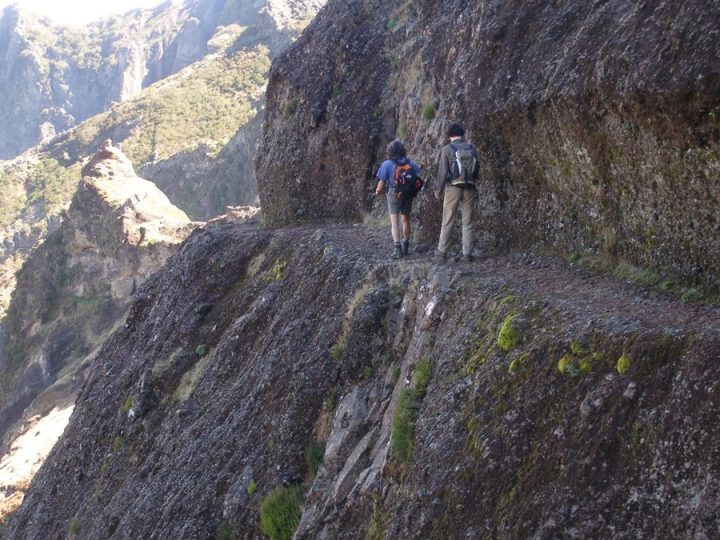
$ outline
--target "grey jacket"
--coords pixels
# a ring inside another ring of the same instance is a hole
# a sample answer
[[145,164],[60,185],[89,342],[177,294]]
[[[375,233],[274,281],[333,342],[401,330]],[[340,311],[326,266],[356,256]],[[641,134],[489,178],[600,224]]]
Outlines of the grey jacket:
[[[446,183],[450,180],[453,169],[453,165],[455,161],[455,153],[450,144],[448,144],[441,149],[439,160],[438,174],[435,180],[434,189],[437,194],[444,191]],[[474,157],[478,163],[477,150],[474,145],[470,144]],[[473,176],[476,181],[478,178],[479,168],[476,166]],[[462,143],[466,143],[465,139],[460,138],[452,144]]]

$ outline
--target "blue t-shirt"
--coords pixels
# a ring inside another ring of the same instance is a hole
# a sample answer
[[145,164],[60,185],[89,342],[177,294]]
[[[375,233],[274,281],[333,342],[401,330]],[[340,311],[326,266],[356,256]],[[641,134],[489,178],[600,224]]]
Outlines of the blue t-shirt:
[[[383,180],[388,188],[394,188],[395,162],[392,160],[387,160],[382,163],[379,169],[376,176],[379,180]],[[407,158],[403,158],[396,161],[401,164],[409,163],[415,172],[419,177],[421,171],[419,166],[414,162]]]

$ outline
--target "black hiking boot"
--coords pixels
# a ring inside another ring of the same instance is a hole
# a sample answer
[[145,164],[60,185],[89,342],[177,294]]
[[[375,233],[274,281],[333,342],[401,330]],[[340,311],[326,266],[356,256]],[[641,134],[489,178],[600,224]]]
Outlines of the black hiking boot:
[[448,254],[442,252],[438,250],[436,250],[435,255],[435,261],[438,263],[442,263],[446,262],[448,258]]
[[410,246],[409,240],[404,240],[402,243],[402,254],[403,256],[407,256],[409,253],[409,244]]
[[403,255],[403,250],[401,245],[399,242],[394,244],[394,251],[392,256],[397,259],[401,258]]
[[462,255],[462,262],[471,262],[475,260],[474,256],[471,254],[465,254],[467,255]]

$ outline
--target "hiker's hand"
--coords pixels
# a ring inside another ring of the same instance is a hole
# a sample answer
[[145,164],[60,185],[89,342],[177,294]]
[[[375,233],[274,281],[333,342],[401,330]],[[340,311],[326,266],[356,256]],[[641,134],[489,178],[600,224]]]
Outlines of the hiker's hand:
[[440,201],[442,198],[441,192],[437,191],[434,193],[436,200]]

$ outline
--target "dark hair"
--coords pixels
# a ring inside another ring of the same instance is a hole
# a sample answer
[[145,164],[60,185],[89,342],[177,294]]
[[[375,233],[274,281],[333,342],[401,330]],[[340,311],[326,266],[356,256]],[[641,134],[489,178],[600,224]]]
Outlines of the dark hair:
[[458,123],[451,123],[448,128],[447,133],[448,137],[464,137],[465,131],[462,125]]
[[398,138],[390,143],[387,147],[387,154],[389,159],[399,159],[403,158],[407,156],[407,151],[405,145]]

